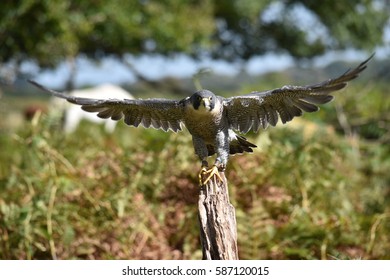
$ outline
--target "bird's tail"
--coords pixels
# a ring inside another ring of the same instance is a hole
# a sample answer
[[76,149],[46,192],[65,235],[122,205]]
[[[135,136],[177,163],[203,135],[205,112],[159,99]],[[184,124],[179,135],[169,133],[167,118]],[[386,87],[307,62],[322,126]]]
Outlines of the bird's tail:
[[230,142],[230,154],[242,153],[247,152],[253,152],[252,148],[254,148],[258,147],[254,144],[248,141],[247,140],[245,137],[238,135],[236,135],[235,139]]

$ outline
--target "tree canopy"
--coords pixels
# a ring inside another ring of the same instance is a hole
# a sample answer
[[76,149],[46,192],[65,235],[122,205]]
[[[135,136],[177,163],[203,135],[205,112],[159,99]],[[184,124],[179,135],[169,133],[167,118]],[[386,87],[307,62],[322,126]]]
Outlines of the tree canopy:
[[80,1],[60,0],[55,1],[47,0],[26,0],[12,1],[0,1],[0,63],[15,62],[31,59],[43,67],[52,66],[67,58],[74,58],[80,53],[96,59],[106,55],[114,55],[120,57],[125,54],[157,53],[167,55],[174,53],[185,53],[195,57],[206,55],[229,60],[246,59],[271,51],[288,53],[297,58],[309,58],[321,54],[330,49],[371,49],[384,43],[383,32],[389,24],[389,5],[387,0],[332,0],[326,1],[304,0],[255,0],[198,0],[135,0],[131,1],[111,0]]
[[240,1],[230,0],[221,5],[215,5],[215,18],[220,20],[217,30],[217,45],[214,52],[217,56],[222,55],[229,58],[241,57],[247,59],[257,54],[262,54],[268,51],[287,52],[296,58],[309,58],[322,54],[328,50],[341,50],[349,48],[372,50],[376,46],[383,44],[383,31],[389,23],[390,8],[387,0],[331,0],[327,1],[305,0],[286,0],[282,1],[268,0],[257,1],[245,0]]

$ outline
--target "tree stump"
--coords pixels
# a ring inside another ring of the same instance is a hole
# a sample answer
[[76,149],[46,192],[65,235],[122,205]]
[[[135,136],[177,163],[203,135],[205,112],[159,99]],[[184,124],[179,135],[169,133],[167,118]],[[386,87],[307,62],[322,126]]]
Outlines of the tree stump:
[[200,187],[198,206],[198,214],[200,226],[200,234],[203,257],[204,260],[238,260],[237,237],[237,233],[235,209],[230,203],[229,198],[227,181],[224,172],[219,172],[224,182],[221,182],[213,176],[206,185]]

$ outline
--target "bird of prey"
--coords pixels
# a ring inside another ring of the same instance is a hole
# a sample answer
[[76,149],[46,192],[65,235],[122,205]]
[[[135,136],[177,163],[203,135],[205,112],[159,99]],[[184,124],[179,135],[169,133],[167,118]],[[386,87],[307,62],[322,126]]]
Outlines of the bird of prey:
[[[260,92],[255,91],[245,95],[226,98],[219,96],[208,90],[200,90],[181,100],[157,99],[98,99],[70,96],[47,88],[31,80],[29,81],[39,88],[57,97],[65,99],[69,102],[80,105],[83,110],[97,113],[98,117],[117,121],[123,118],[126,124],[137,127],[141,124],[145,128],[151,127],[165,131],[171,130],[175,132],[181,131],[184,125],[192,136],[194,149],[201,162],[201,170],[199,174],[200,185],[204,185],[214,176],[221,181],[223,181],[218,171],[224,171],[228,162],[229,154],[251,152],[257,147],[235,132],[245,134],[250,131],[258,132],[260,128],[266,129],[269,125],[275,126],[280,118],[283,124],[297,116],[301,116],[303,112],[314,112],[319,109],[317,105],[327,103],[333,99],[332,92],[344,88],[348,81],[355,79],[367,66],[371,56],[355,68],[350,69],[340,76],[317,84],[302,86],[295,86],[287,85],[280,88]],[[208,168],[207,158],[216,153],[216,158],[212,167]]]

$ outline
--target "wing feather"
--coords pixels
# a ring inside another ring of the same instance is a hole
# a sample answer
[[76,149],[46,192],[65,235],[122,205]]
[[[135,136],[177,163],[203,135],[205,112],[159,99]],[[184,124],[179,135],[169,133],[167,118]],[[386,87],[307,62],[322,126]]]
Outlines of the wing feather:
[[142,120],[142,125],[145,127],[150,127],[151,125],[151,118],[150,114],[146,113],[144,115],[143,113]]
[[70,96],[62,93],[51,90],[31,80],[29,82],[41,89],[52,94],[53,95],[65,99],[69,102],[80,105],[83,110],[89,112],[96,112],[98,117],[106,119],[110,118],[113,120],[117,121],[123,118],[126,124],[137,127],[141,124],[146,128],[152,127],[166,131],[170,129],[175,132],[182,130],[181,124],[183,123],[184,111],[184,103],[180,101],[164,99],[125,99],[121,100],[117,99],[93,99]]
[[293,99],[292,102],[294,105],[295,106],[301,109],[306,112],[314,112],[318,111],[319,108],[315,105],[304,101],[299,99]]
[[245,133],[251,130],[257,132],[260,127],[267,128],[268,125],[275,126],[280,118],[283,124],[290,121],[295,117],[300,116],[305,112],[314,112],[319,110],[318,105],[330,102],[334,98],[330,94],[345,87],[348,81],[355,79],[367,66],[368,61],[374,56],[372,55],[366,60],[359,64],[356,68],[347,71],[339,77],[316,84],[305,86],[284,86],[280,88],[262,92],[253,92],[247,95],[229,98],[225,98],[223,102],[228,119],[231,128],[240,132]]

